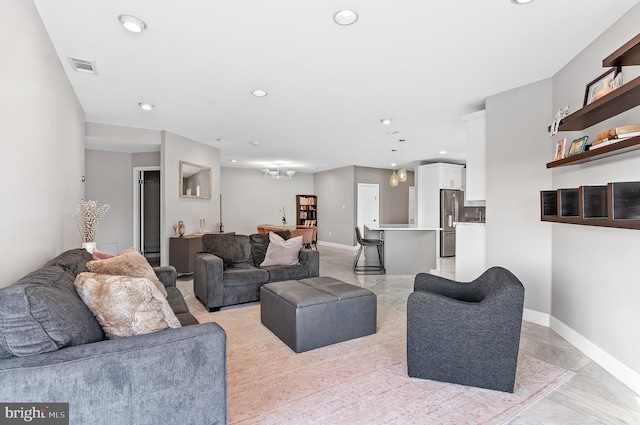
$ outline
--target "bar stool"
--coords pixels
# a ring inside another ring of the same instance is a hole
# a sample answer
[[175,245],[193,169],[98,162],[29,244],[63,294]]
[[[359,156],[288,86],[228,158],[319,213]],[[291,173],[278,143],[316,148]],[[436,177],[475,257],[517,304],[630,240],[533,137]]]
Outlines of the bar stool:
[[[363,239],[359,228],[355,226],[356,237],[357,241],[360,245],[360,247],[357,254],[353,265],[353,269],[354,273],[365,273],[371,271],[375,271],[384,272],[385,269],[384,264],[384,241],[381,239]],[[362,252],[366,246],[376,246],[378,254],[379,264],[372,266],[371,265],[357,266],[357,264],[362,253]]]

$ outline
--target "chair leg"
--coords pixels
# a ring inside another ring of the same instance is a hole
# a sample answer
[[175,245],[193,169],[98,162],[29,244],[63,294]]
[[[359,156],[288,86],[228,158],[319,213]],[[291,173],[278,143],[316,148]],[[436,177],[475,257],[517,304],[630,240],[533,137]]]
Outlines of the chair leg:
[[358,263],[360,257],[363,250],[363,246],[361,244],[360,247],[356,256],[353,266],[353,270],[355,271],[357,267],[357,263]]

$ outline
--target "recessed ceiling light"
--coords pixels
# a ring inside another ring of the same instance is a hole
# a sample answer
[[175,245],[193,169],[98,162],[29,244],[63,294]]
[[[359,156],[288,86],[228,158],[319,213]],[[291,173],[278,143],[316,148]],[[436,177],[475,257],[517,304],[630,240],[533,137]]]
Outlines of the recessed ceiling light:
[[380,120],[383,125],[390,125],[392,123],[392,119],[388,118],[385,118]]
[[444,150],[443,150],[438,153],[442,154],[446,154],[448,152]]
[[131,15],[119,15],[118,18],[122,26],[130,32],[139,33],[146,29],[146,25],[143,21],[136,17]]
[[217,138],[216,140],[220,143],[228,142],[227,141],[227,139],[225,138]]
[[259,142],[258,142],[253,141],[249,143],[253,146],[258,146],[259,144]]
[[351,10],[346,9],[338,12],[334,16],[334,20],[337,24],[345,26],[350,25],[356,22],[358,18],[357,13]]
[[257,97],[263,97],[267,96],[267,92],[262,90],[254,90],[251,94]]
[[138,104],[140,108],[146,111],[151,111],[153,108],[154,110],[155,105],[148,103],[142,102],[138,103]]
[[520,5],[529,3],[533,1],[534,0],[511,0],[511,2],[517,5]]
[[236,163],[237,162],[236,159],[231,159],[232,164],[233,163]]

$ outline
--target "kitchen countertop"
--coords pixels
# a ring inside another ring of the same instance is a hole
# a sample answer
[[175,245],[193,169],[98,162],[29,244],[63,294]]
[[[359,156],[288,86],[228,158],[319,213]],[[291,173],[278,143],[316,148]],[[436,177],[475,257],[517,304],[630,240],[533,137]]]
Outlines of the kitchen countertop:
[[383,231],[387,230],[392,231],[399,231],[397,230],[405,231],[409,231],[413,230],[418,231],[436,231],[443,230],[440,228],[423,227],[413,224],[371,224],[365,225],[368,230],[375,231]]
[[456,226],[462,225],[471,226],[484,226],[487,224],[484,222],[454,222],[453,225]]

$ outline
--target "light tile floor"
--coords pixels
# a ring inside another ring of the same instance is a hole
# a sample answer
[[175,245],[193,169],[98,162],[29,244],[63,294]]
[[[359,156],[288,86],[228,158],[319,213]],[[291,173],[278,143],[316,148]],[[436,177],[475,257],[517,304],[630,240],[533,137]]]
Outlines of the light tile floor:
[[[575,376],[532,405],[507,423],[511,425],[561,425],[574,424],[578,425],[640,424],[640,396],[621,383],[602,368],[550,329],[525,321],[523,323],[520,350],[525,353],[542,360],[575,372]],[[378,301],[391,305],[402,311],[406,311],[406,300],[412,289],[414,276],[397,276],[378,274],[354,275],[351,268],[355,255],[355,251],[319,246],[320,256],[320,274],[333,277],[374,291],[378,297]],[[182,291],[193,314],[204,319],[210,314],[193,295],[193,283],[190,275],[179,279],[178,286]],[[445,258],[438,261],[437,269],[433,272],[445,277],[453,278],[455,271],[455,258]]]

